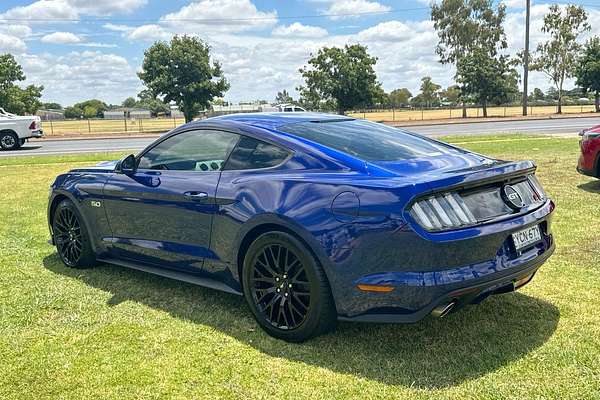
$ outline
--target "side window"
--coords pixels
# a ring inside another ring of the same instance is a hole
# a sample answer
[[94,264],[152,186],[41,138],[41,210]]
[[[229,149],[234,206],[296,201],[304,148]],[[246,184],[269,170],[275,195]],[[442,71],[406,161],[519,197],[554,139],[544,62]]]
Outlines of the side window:
[[247,137],[242,137],[231,154],[225,166],[224,170],[242,170],[267,168],[276,166],[283,162],[288,157],[289,152],[277,146]]
[[138,168],[143,169],[166,170],[193,171],[204,172],[221,170],[228,155],[239,139],[239,135],[227,132],[203,130],[195,130],[186,132],[173,136],[158,144],[143,155],[139,161]]
[[285,107],[284,110],[284,112],[292,112],[295,110],[291,107]]

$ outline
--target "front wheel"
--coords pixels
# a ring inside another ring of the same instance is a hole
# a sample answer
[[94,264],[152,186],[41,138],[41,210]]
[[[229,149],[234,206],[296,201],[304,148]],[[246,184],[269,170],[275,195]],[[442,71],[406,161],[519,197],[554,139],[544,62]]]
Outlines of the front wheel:
[[244,260],[242,276],[245,297],[256,320],[267,333],[277,338],[292,342],[300,342],[334,329],[337,317],[335,307],[327,279],[320,265],[307,247],[292,235],[282,232],[270,232],[262,235],[251,244]]
[[95,254],[91,246],[90,237],[84,224],[82,216],[76,208],[72,201],[65,199],[59,203],[54,213],[52,226],[53,234],[53,240],[62,261],[66,266],[73,268],[87,268],[93,266],[96,260]]

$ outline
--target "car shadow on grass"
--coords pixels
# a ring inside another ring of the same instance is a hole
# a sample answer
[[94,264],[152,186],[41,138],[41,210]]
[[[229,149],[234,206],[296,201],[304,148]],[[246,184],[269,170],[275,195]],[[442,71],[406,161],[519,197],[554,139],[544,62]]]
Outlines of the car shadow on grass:
[[578,185],[578,188],[591,193],[600,193],[600,180],[593,180],[586,183]]
[[428,318],[418,323],[408,325],[340,323],[336,331],[301,344],[292,344],[271,338],[262,331],[253,320],[243,298],[129,269],[103,264],[88,270],[66,269],[55,254],[44,258],[44,265],[48,270],[79,280],[92,287],[100,289],[112,295],[107,305],[114,306],[126,301],[133,301],[168,313],[176,318],[212,327],[268,355],[304,363],[337,372],[388,384],[433,389],[448,387],[491,373],[512,362],[520,359],[546,342],[556,329],[560,315],[557,308],[546,301],[519,293],[493,296],[478,306],[472,306],[441,319]]

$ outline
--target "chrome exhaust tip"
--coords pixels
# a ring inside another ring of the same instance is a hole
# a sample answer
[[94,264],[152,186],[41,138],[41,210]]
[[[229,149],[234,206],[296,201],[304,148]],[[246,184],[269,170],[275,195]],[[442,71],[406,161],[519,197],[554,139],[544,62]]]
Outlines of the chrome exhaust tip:
[[455,305],[455,301],[451,301],[451,302],[444,304],[438,306],[433,309],[431,313],[432,316],[437,318],[441,318],[445,316],[453,309]]

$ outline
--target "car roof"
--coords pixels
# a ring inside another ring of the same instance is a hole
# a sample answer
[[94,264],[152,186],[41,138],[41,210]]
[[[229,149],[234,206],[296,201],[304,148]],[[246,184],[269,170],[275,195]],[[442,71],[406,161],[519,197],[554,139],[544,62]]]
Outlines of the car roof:
[[274,130],[283,125],[305,122],[323,122],[346,121],[354,120],[354,118],[348,117],[341,115],[307,112],[264,112],[262,113],[247,113],[233,114],[210,118],[202,120],[206,122],[216,122],[220,121],[235,122],[256,127],[267,129]]

